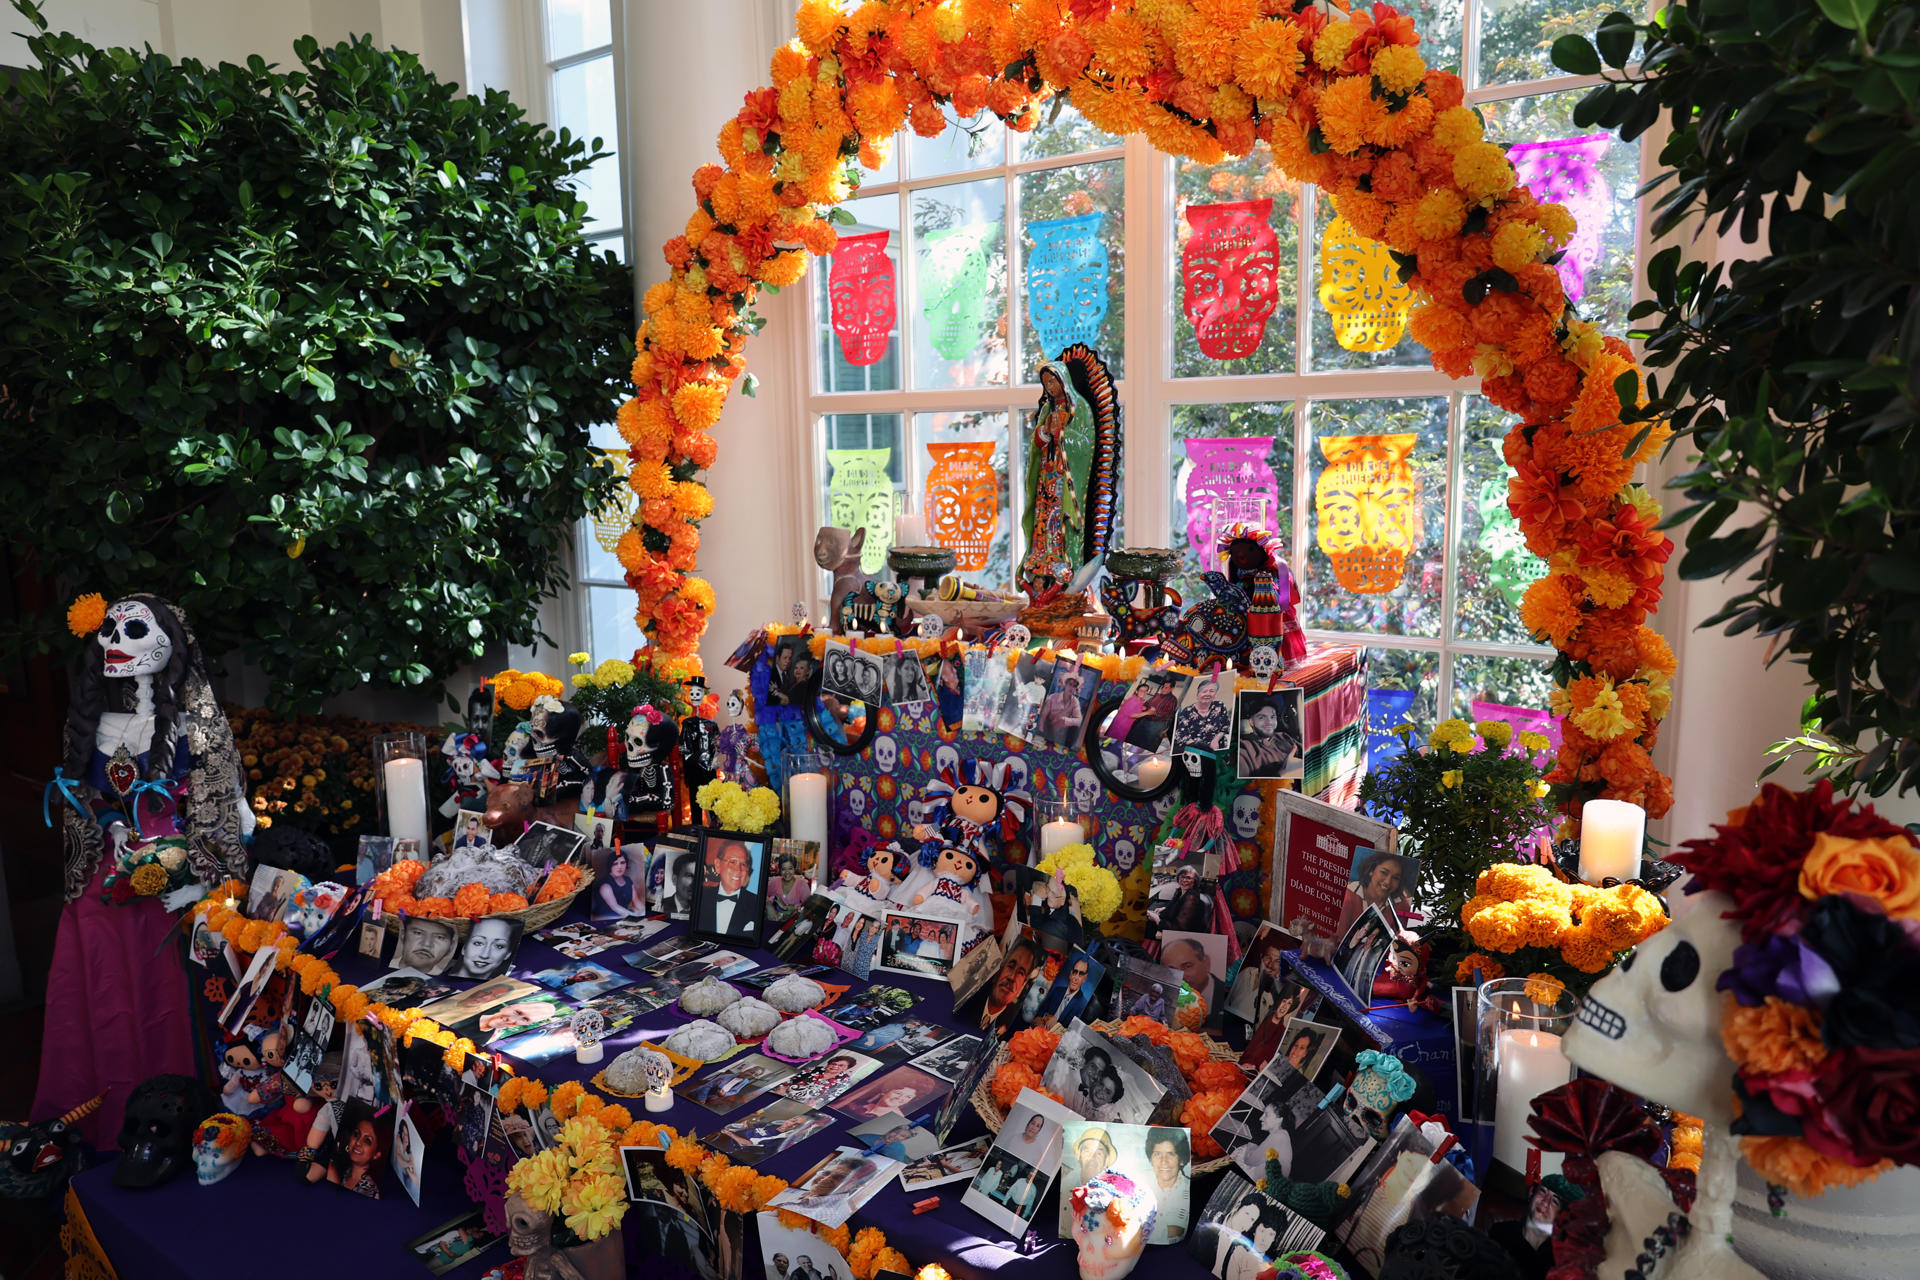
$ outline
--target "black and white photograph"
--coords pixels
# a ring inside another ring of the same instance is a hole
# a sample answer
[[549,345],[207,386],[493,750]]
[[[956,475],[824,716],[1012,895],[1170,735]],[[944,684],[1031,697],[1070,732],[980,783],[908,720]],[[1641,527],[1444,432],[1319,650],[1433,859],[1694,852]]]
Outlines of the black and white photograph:
[[931,1126],[943,1142],[948,1141],[956,1126],[964,1115],[972,1115],[971,1098],[983,1082],[987,1080],[995,1068],[997,1053],[983,1050],[972,1054],[952,1078],[954,1086],[945,1099]]
[[452,921],[411,915],[402,921],[400,940],[389,962],[396,970],[402,968],[433,976],[447,974],[459,958],[459,936],[457,927]]
[[861,1150],[882,1155],[904,1163],[931,1154],[939,1149],[939,1139],[931,1132],[918,1126],[898,1112],[887,1112],[874,1116],[851,1128],[848,1135]]
[[1325,1093],[1282,1057],[1277,1057],[1262,1070],[1210,1131],[1241,1173],[1256,1181],[1265,1178],[1268,1152],[1272,1151],[1282,1174],[1297,1182],[1322,1182],[1344,1168],[1368,1141],[1365,1131],[1336,1106],[1321,1107]]
[[467,936],[461,946],[456,964],[450,971],[451,976],[484,981],[504,974],[509,971],[524,928],[522,921],[504,916],[485,916],[471,921]]
[[1039,741],[1039,721],[1051,681],[1054,663],[1035,654],[1022,652],[1011,667],[1011,684],[1001,709],[998,730],[1032,743]]
[[537,869],[575,860],[587,845],[587,836],[582,832],[543,822],[532,822],[513,846],[515,854],[524,862]]
[[976,1005],[977,1013],[969,1013],[970,1024],[1004,1038],[1023,1027],[1022,1006],[1029,985],[1042,970],[1045,947],[1030,926],[1018,925],[1011,929],[998,968],[992,972]]
[[956,921],[902,912],[884,912],[878,959],[875,967],[887,971],[946,981],[951,970],[958,945],[960,926]]
[[295,1086],[296,1096],[303,1095],[311,1089],[315,1072],[334,1039],[336,1019],[330,1000],[316,996],[310,1002],[295,1034],[287,1038],[284,1031],[277,1033],[288,1039],[284,1069],[287,1079]]
[[860,702],[875,709],[882,704],[886,683],[886,664],[878,654],[869,653],[845,642],[829,640],[824,651],[820,687],[823,695],[830,695],[846,703]]
[[931,1153],[908,1161],[899,1174],[902,1190],[912,1192],[961,1180],[970,1180],[979,1169],[993,1141],[993,1134],[984,1134],[968,1141],[941,1148]]
[[487,848],[493,844],[494,832],[485,825],[483,814],[477,811],[461,809],[457,811],[453,828],[452,851]]
[[1226,934],[1162,930],[1160,962],[1182,973],[1183,980],[1206,1002],[1205,1028],[1211,1030],[1222,1028],[1227,1000],[1227,988],[1224,978],[1229,962],[1230,943]]
[[1117,1017],[1142,1016],[1171,1025],[1183,977],[1179,971],[1165,965],[1135,957],[1123,957],[1119,983],[1120,990]]
[[790,1228],[781,1223],[778,1211],[762,1211],[756,1215],[766,1280],[852,1280],[849,1264],[832,1245],[810,1230]]
[[1191,1153],[1188,1131],[1184,1128],[1081,1121],[1066,1125],[1061,1161],[1058,1230],[1062,1239],[1071,1238],[1071,1207],[1067,1193],[1110,1171],[1117,1171],[1153,1193],[1157,1212],[1149,1244],[1175,1244],[1185,1239],[1189,1217],[1191,1188]]
[[980,1043],[979,1037],[962,1037],[953,1029],[914,1016],[894,1020],[868,1031],[848,1047],[856,1051],[882,1057],[894,1062],[916,1057],[956,1037],[964,1038],[976,1044]]
[[838,1118],[810,1102],[781,1097],[701,1139],[712,1150],[726,1154],[735,1163],[757,1165],[769,1157],[833,1127]]
[[476,1208],[436,1227],[411,1240],[404,1246],[411,1257],[425,1266],[432,1275],[442,1275],[486,1253],[505,1239],[505,1234],[486,1231],[482,1221],[482,1210]]
[[1318,1249],[1326,1232],[1235,1173],[1229,1171],[1215,1189],[1189,1235],[1189,1254],[1219,1280],[1253,1280],[1287,1254]]
[[975,1059],[983,1055],[990,1057],[994,1055],[985,1053],[985,1042],[981,1037],[972,1035],[959,1035],[910,1060],[911,1064],[951,1082],[956,1082],[964,1076]]
[[1475,1123],[1479,1120],[1476,1067],[1479,1040],[1478,1031],[1478,986],[1453,986],[1450,991],[1450,1000],[1455,1049],[1456,1097],[1458,1101],[1459,1117],[1463,1123]]
[[691,919],[700,878],[701,858],[697,840],[691,836],[680,835],[663,838],[657,842],[648,863],[648,882],[653,910],[676,922]]
[[1407,1223],[1443,1216],[1471,1222],[1480,1191],[1451,1162],[1433,1159],[1434,1143],[1410,1117],[1403,1116],[1385,1139],[1375,1146],[1348,1180],[1354,1202],[1335,1229],[1337,1239],[1370,1273],[1378,1274],[1384,1260],[1385,1242],[1392,1232]]
[[962,1203],[1017,1240],[1024,1236],[1061,1163],[1065,1126],[1081,1118],[1040,1092],[1027,1088],[1016,1098],[979,1169],[962,1198]]
[[1226,755],[1232,739],[1236,678],[1232,670],[1192,677],[1183,695],[1174,726],[1173,745],[1175,750],[1197,750],[1220,756]]
[[726,832],[706,832],[701,841],[702,870],[691,931],[712,938],[758,946],[762,935],[768,842],[761,838]]
[[709,1069],[703,1077],[684,1082],[676,1088],[680,1095],[716,1114],[728,1114],[760,1098],[797,1072],[796,1066],[756,1053],[737,1058]]
[[625,954],[622,958],[625,963],[648,973],[664,974],[690,961],[708,956],[718,950],[718,944],[709,940],[684,935],[661,940],[639,950]]
[[1078,1116],[1090,1120],[1124,1124],[1142,1124],[1149,1120],[1166,1089],[1135,1062],[1116,1048],[1104,1034],[1077,1018],[1068,1028],[1041,1079],[1045,1089],[1063,1098]]
[[1292,687],[1265,691],[1238,692],[1233,759],[1237,776],[1243,779],[1304,779],[1305,766],[1301,713],[1304,690]]
[[1101,679],[1100,668],[1084,662],[1073,663],[1058,659],[1055,664],[1038,720],[1039,738],[1051,745],[1069,751],[1077,749],[1084,734],[1086,722]]
[[[887,678],[887,705],[904,706],[923,704],[933,699],[934,693],[931,679],[921,658],[912,649],[903,649],[895,654],[883,655]],[[937,654],[933,660],[937,665]]]
[[575,830],[587,837],[587,848],[591,850],[610,849],[614,843],[616,819],[611,813],[604,812],[584,813],[574,814],[573,823]]
[[1332,954],[1330,965],[1361,1007],[1369,1005],[1375,980],[1385,960],[1396,928],[1380,906],[1369,906],[1354,919]]
[[717,1277],[714,1243],[704,1198],[696,1182],[697,1175],[675,1169],[667,1163],[664,1150],[654,1147],[622,1147],[621,1152],[631,1206],[622,1223],[622,1232],[631,1243],[636,1237],[642,1256],[657,1256],[682,1266],[708,1280]]
[[1280,1057],[1310,1080],[1314,1080],[1339,1039],[1340,1029],[1334,1026],[1311,1022],[1301,1018],[1294,1018],[1287,1023],[1282,1034]]
[[790,1210],[828,1227],[839,1227],[896,1175],[903,1162],[881,1155],[843,1147],[823,1159],[786,1189],[767,1202],[770,1208]]
[[1226,1013],[1251,1028],[1262,1020],[1264,1007],[1277,1002],[1279,989],[1285,972],[1283,932],[1270,921],[1262,921],[1246,947],[1229,986],[1224,1008]]

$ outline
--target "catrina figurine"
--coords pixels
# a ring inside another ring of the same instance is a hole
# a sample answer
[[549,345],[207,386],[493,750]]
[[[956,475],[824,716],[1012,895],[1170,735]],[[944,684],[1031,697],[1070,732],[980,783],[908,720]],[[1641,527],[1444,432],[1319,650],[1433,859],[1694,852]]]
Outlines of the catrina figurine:
[[716,766],[718,776],[740,781],[746,786],[753,776],[750,758],[753,730],[746,717],[746,700],[738,689],[728,692],[726,700],[727,723],[718,728],[716,752]]
[[534,756],[532,728],[530,722],[523,721],[511,730],[503,743],[501,759],[497,773],[508,782],[523,782],[529,780]]
[[925,859],[925,845],[955,847],[970,854],[978,868],[1002,868],[1002,842],[1017,835],[1026,823],[1032,796],[1022,787],[1011,783],[1006,763],[992,764],[976,759],[966,759],[946,769],[927,787],[928,821],[913,829],[913,836],[923,842],[923,863]]
[[500,772],[487,757],[487,744],[478,735],[449,733],[441,747],[442,754],[448,758],[448,769],[445,780],[450,794],[440,808],[442,815],[452,819],[460,809],[479,810],[485,807],[488,782],[500,780]]
[[678,797],[670,755],[679,738],[679,726],[649,703],[634,708],[624,736],[626,810],[629,820],[652,816],[671,828]]

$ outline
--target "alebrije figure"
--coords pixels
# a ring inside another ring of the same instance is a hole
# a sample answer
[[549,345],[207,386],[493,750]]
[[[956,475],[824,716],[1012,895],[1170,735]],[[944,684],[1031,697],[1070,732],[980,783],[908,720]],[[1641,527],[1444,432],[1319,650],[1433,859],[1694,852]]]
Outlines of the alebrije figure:
[[978,866],[989,867],[997,864],[1003,840],[1017,836],[1027,819],[1032,796],[1022,786],[1011,786],[1006,763],[995,764],[968,758],[945,770],[926,789],[930,820],[913,829],[913,835],[924,842],[932,842],[935,848],[952,845],[972,854]]
[[911,856],[896,843],[870,850],[865,863],[867,874],[863,876],[853,871],[841,872],[840,886],[851,895],[877,902],[896,903],[904,881],[912,864]]
[[477,810],[484,807],[487,782],[500,780],[500,772],[487,757],[487,744],[475,733],[460,734],[449,733],[440,750],[449,762],[446,780],[449,790],[448,798],[440,807],[441,815],[452,818],[459,809]]
[[1278,534],[1249,522],[1233,522],[1217,533],[1215,551],[1229,581],[1248,595],[1247,631],[1252,643],[1274,645],[1288,664],[1304,659],[1307,646],[1296,611],[1301,598],[1289,567],[1285,547]]
[[531,775],[533,756],[533,736],[530,722],[522,721],[508,734],[503,745],[501,761],[497,773],[508,781],[519,782],[527,781]]

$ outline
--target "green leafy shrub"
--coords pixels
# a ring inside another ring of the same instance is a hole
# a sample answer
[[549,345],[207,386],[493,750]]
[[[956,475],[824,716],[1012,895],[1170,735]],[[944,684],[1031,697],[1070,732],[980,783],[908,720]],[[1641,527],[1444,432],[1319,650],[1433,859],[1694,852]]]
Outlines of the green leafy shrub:
[[[589,444],[590,425],[611,420],[632,339],[629,272],[581,238],[585,208],[572,188],[596,156],[582,140],[545,132],[498,92],[463,98],[405,52],[377,50],[367,39],[323,49],[308,37],[297,44],[298,69],[174,62],[47,32],[31,4],[15,2],[35,25],[32,65],[0,92],[0,150],[11,174],[0,187],[0,449],[0,501],[10,539],[73,591],[157,590],[184,605],[211,656],[239,648],[269,675],[274,705],[295,708],[359,685],[426,686],[496,642],[532,643],[541,601],[566,585],[570,528],[618,483]],[[45,647],[58,618],[9,643]]]
[[1879,793],[1920,788],[1920,451],[1915,438],[1915,392],[1920,383],[1920,5],[1908,0],[1685,0],[1645,25],[1617,12],[1603,18],[1594,37],[1561,36],[1552,53],[1562,70],[1607,77],[1581,101],[1573,119],[1636,138],[1665,114],[1674,128],[1662,151],[1653,235],[1663,235],[1696,219],[1707,235],[1737,231],[1756,251],[1750,260],[1711,266],[1669,247],[1648,262],[1649,299],[1638,304],[1652,395],[1641,416],[1671,418],[1678,446],[1698,455],[1695,468],[1674,483],[1687,502],[1668,522],[1688,524],[1682,578],[1719,578],[1748,568],[1747,584],[1709,623],[1772,637],[1775,655],[1804,664],[1814,688],[1808,715],[1833,741],[1822,761],[1840,784]]

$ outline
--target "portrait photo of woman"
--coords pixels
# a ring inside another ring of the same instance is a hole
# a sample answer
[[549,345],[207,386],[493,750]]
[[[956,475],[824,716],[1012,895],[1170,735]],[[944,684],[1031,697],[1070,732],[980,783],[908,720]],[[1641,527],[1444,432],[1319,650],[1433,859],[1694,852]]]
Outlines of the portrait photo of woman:
[[1345,889],[1338,928],[1343,931],[1368,908],[1376,907],[1391,914],[1390,920],[1400,920],[1412,906],[1412,891],[1418,879],[1419,860],[1402,854],[1360,846],[1354,850],[1352,871]]
[[638,885],[629,872],[630,862],[625,850],[614,848],[597,848],[588,856],[595,880],[592,890],[590,920],[612,920],[645,915],[644,897],[638,892]]
[[505,974],[509,969],[524,928],[522,921],[499,916],[487,916],[474,921],[461,948],[459,961],[450,976],[474,979],[483,981]]

